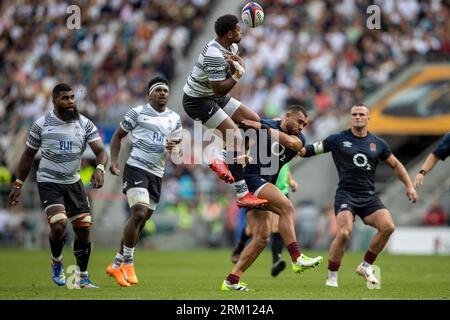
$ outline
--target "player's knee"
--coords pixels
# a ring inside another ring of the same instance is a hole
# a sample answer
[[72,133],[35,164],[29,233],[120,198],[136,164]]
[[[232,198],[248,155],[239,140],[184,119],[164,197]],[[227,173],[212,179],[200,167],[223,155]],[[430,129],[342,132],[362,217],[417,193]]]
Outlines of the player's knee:
[[257,247],[261,248],[265,248],[268,244],[270,240],[270,231],[268,232],[259,232],[255,237],[254,235],[254,240]]
[[350,239],[351,233],[352,232],[348,229],[340,229],[337,234],[338,237],[341,241],[346,242]]
[[134,206],[132,212],[132,218],[139,224],[143,224],[148,220],[149,216],[147,213],[148,210],[147,207],[143,206]]
[[50,225],[52,229],[60,229],[64,230],[67,224],[68,219],[65,211],[58,211],[60,212],[56,212],[53,214],[49,214],[47,217],[48,222]]
[[282,205],[282,210],[281,210],[283,215],[289,216],[293,216],[294,214],[294,207],[291,201],[284,201]]
[[390,236],[395,230],[395,226],[392,222],[392,224],[388,224],[382,227],[380,231],[385,234]]
[[90,214],[91,213],[83,213],[75,216],[70,219],[74,230],[84,228],[90,228],[90,227],[92,224],[92,218]]

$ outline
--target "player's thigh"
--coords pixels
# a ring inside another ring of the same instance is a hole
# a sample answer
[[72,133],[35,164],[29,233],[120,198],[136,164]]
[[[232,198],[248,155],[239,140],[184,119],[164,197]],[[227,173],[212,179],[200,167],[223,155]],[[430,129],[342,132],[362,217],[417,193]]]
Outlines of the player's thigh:
[[395,225],[392,217],[390,213],[386,208],[382,208],[375,211],[371,214],[366,216],[363,220],[364,223],[377,229],[377,230],[392,229],[393,229]]
[[247,212],[247,220],[251,230],[253,237],[261,237],[265,238],[269,237],[271,230],[271,220],[272,212],[265,210],[252,209]]
[[282,214],[287,211],[293,211],[293,204],[276,186],[271,183],[266,183],[255,195],[262,199],[268,200],[270,210],[278,214]]
[[352,212],[348,210],[343,210],[339,212],[338,211],[336,218],[337,232],[347,232],[351,234],[353,227],[354,220],[354,216]]
[[90,205],[89,200],[83,184],[80,179],[78,182],[66,186],[66,192],[64,197],[66,210],[68,214],[68,217],[70,217],[81,214],[90,213]]
[[[242,120],[251,120],[259,122],[260,118],[256,112],[255,112],[245,105],[239,102],[239,106],[235,109],[232,115],[230,115],[229,111],[228,113],[226,108],[224,108],[224,111],[232,118],[235,123],[240,124]],[[231,105],[231,100],[230,103]]]
[[47,217],[49,223],[51,224],[55,223],[59,221],[66,220],[67,218],[64,199],[64,191],[60,185],[52,183],[44,182],[42,183],[38,183],[38,190],[42,206]]

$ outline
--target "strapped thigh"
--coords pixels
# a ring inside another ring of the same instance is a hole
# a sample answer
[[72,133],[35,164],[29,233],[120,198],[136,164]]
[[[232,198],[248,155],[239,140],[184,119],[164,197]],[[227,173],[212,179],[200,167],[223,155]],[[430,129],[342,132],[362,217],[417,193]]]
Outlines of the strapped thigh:
[[73,229],[81,228],[86,227],[90,227],[92,224],[92,218],[90,213],[88,212],[86,213],[81,213],[69,218],[70,222],[72,223]]

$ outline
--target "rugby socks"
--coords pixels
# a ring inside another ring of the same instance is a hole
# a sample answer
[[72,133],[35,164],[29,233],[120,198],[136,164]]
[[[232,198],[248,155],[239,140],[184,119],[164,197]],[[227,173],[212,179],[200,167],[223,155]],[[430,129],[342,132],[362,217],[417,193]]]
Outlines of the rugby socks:
[[[236,182],[235,181],[234,185],[237,195],[238,198],[244,197],[248,192],[248,188],[246,183],[244,179],[241,180]],[[233,175],[234,177],[234,174]]]
[[296,242],[291,242],[287,247],[289,253],[291,257],[292,262],[296,262],[298,258],[299,256],[300,258],[301,253],[299,249],[298,243]]
[[339,269],[341,261],[333,261],[329,260],[328,263],[328,270],[331,272],[336,272],[336,274]]
[[114,259],[112,267],[113,269],[117,269],[121,267],[119,266],[123,263],[124,259],[124,256],[122,254],[118,253],[117,253]]
[[91,249],[91,242],[82,242],[75,240],[73,249],[74,251],[74,255],[81,272],[86,272],[90,255]]
[[364,257],[364,262],[370,265],[372,265],[376,259],[377,258],[377,254],[372,253],[371,251],[367,250]]
[[272,234],[272,243],[271,247],[273,260],[273,263],[275,263],[280,260],[281,260],[281,253],[283,249],[284,245],[284,243],[280,233],[277,232]]
[[62,252],[64,245],[66,241],[66,237],[62,237],[64,238],[60,241],[53,241],[49,236],[49,241],[51,250],[52,258],[54,261],[55,262],[61,262],[62,258]]
[[132,264],[134,261],[134,252],[135,248],[130,248],[124,245],[123,246],[123,260],[124,264]]
[[235,275],[231,273],[227,276],[226,280],[230,285],[237,284],[239,283],[240,277]]

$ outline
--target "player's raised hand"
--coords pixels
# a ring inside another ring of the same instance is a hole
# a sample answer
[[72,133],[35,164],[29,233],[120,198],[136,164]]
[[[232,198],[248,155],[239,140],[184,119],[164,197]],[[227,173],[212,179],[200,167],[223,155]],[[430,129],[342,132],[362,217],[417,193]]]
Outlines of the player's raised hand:
[[244,62],[242,58],[236,55],[228,55],[225,60],[229,63],[230,67],[230,73],[236,77],[238,79],[239,79],[244,75],[245,71],[245,66]]
[[113,175],[119,176],[120,171],[119,166],[117,162],[112,162],[109,168],[110,173]]
[[413,182],[414,188],[417,188],[423,184],[424,179],[424,175],[420,173],[418,174],[417,174],[414,180],[414,184]]
[[408,198],[412,203],[416,203],[417,199],[417,195],[416,191],[414,187],[409,187],[408,189],[407,187],[406,194]]

